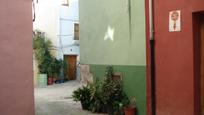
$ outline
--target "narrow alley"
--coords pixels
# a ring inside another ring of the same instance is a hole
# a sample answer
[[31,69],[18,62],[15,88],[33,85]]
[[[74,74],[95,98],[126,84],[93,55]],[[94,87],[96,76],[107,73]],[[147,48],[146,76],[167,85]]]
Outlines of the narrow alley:
[[[57,84],[49,86],[42,88],[35,88],[35,103],[36,115],[99,115],[99,114],[94,114],[87,111],[82,110],[80,102],[74,102],[71,96],[73,91],[79,87],[80,87],[80,82],[76,81],[69,81],[69,82],[62,84]],[[105,114],[101,114],[100,115],[104,115]]]

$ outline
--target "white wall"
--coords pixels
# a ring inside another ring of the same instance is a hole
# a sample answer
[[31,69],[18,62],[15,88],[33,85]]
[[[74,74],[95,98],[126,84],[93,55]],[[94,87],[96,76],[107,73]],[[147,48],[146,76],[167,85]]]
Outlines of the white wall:
[[[79,15],[78,0],[70,0],[69,7],[63,6],[60,7],[60,11],[59,24],[59,34],[60,32],[59,38],[59,42],[62,47],[58,52],[58,56],[59,58],[63,58],[63,55],[78,55],[77,60],[77,66],[78,64],[80,59],[79,58],[79,41],[73,40],[74,38],[74,23],[79,23]],[[79,81],[80,77],[80,69],[78,65],[77,67],[77,78]]]
[[57,47],[57,58],[63,58],[63,55],[67,55],[72,54],[79,55],[79,46],[77,45],[75,40],[73,40],[74,36],[74,23],[78,23],[79,18],[78,7],[78,0],[69,0],[69,6],[62,6],[62,1],[60,0],[38,0],[38,3],[35,4],[36,18],[35,23],[34,21],[33,26],[34,30],[37,29],[42,31],[46,33],[46,37],[50,39],[52,41],[53,45]]
[[[35,2],[35,6],[36,18],[35,22],[33,23],[33,27],[34,31],[36,29],[41,30],[41,31],[46,33],[46,37],[50,39],[55,47],[56,47],[56,57],[59,59],[63,59],[63,55],[78,55],[77,62],[78,65],[79,61],[79,45],[76,45],[80,42],[78,41],[73,40],[74,36],[74,23],[79,23],[79,19],[78,0],[69,0],[69,6],[63,6],[62,4],[62,0],[38,0],[38,3]],[[79,68],[77,68],[77,79],[79,79]]]
[[75,43],[79,43],[72,39],[74,39],[74,23],[78,23],[79,21],[78,4],[78,0],[70,0],[69,7],[63,6],[60,7],[60,23],[59,34],[60,32],[59,38],[61,42],[60,42],[63,47],[60,53],[60,50],[59,52],[59,56],[63,57],[62,53],[66,55],[69,54],[79,55],[79,46]]
[[59,0],[38,0],[38,3],[35,4],[36,19],[34,23],[33,22],[33,27],[34,29],[38,29],[46,33],[46,37],[50,39],[53,43],[54,46],[58,46],[58,41],[57,37],[58,33],[59,10],[59,6],[61,5],[61,1]]

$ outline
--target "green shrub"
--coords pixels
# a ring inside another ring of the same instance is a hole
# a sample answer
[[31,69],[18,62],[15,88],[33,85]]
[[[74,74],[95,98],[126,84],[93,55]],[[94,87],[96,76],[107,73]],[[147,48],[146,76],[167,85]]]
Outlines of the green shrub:
[[38,65],[39,73],[43,73],[50,74],[51,63],[53,58],[49,50],[51,48],[52,44],[50,40],[46,39],[45,38],[42,33],[43,32],[37,31],[36,30],[34,36],[33,40],[33,44],[34,54],[36,59],[38,63]]
[[86,86],[82,86],[84,87],[78,88],[78,89],[74,91],[72,96],[75,102],[76,101],[80,101],[82,105],[83,109],[88,109],[90,105],[91,95],[90,87]]
[[123,107],[128,105],[129,103],[129,99],[128,97],[123,90],[122,83],[122,81],[120,80],[114,80],[112,79],[113,71],[113,67],[111,66],[109,66],[106,68],[105,77],[103,80],[97,80],[93,83],[78,89],[73,92],[73,97],[75,101],[80,101],[86,103],[87,107],[88,105],[88,110],[99,113],[107,113],[110,115],[119,115],[123,114]]

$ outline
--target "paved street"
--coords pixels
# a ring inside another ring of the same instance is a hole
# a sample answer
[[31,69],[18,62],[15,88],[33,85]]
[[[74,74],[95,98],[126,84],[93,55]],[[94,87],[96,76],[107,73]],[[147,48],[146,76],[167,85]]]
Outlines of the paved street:
[[[49,86],[42,88],[35,88],[35,107],[36,115],[99,115],[99,114],[94,114],[90,112],[86,111],[83,111],[79,102],[74,102],[71,97],[73,90],[77,89],[80,85],[81,84],[77,81],[69,81],[69,82],[62,84],[57,84]],[[104,115],[105,114],[101,114],[100,115]]]

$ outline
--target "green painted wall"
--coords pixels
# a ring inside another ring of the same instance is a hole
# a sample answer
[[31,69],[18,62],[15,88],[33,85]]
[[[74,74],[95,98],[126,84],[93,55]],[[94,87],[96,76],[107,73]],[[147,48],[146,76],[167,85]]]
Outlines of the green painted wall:
[[[123,76],[123,84],[125,92],[127,93],[129,97],[135,96],[136,98],[136,103],[138,111],[138,115],[146,115],[146,78],[144,77],[145,75],[146,67],[144,66],[125,66],[115,65],[117,66],[113,66],[114,70],[114,72],[121,72]],[[104,78],[105,74],[105,70],[106,66],[104,65],[91,65],[90,68],[91,73],[93,73],[94,77],[99,78]]]
[[[144,0],[79,0],[79,12],[80,34],[80,63],[85,64],[89,64],[92,66],[90,68],[92,73],[94,74],[94,77],[101,78],[105,75],[105,67],[108,65],[114,65],[114,70],[117,71],[122,72],[123,76],[124,89],[129,96],[135,96],[137,99],[137,106],[139,114],[137,115],[146,115],[146,57],[145,24],[145,9]],[[104,41],[108,27],[114,29],[113,41],[109,39]],[[128,1],[130,1],[130,5],[128,5]]]
[[[80,31],[80,47],[81,63],[90,64],[98,64],[129,65],[146,65],[145,44],[145,23],[144,0],[131,0],[131,10],[129,14],[128,0],[79,0],[79,9]],[[108,40],[104,40],[104,38],[109,26],[114,29],[114,37],[113,35],[114,41]]]

